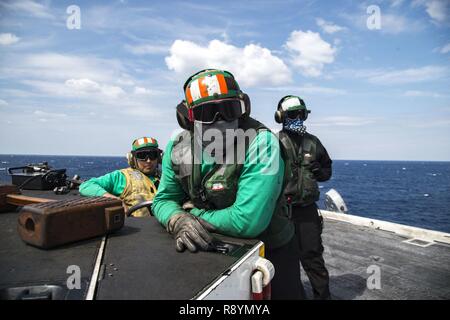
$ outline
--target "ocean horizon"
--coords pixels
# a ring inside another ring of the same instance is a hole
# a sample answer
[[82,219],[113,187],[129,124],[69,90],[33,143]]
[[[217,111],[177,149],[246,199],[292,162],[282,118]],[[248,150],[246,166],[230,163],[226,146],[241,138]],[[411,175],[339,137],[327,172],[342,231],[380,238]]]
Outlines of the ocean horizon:
[[[0,153],[0,157],[3,156],[26,156],[49,157],[55,156],[60,157],[103,157],[110,158],[114,157],[118,158],[123,157],[122,155],[87,155],[67,154],[63,154],[65,155],[59,154],[16,154]],[[420,159],[416,160],[406,159],[407,160],[401,159],[343,159],[337,158],[331,160],[336,161],[373,161],[396,162],[450,162],[450,160],[426,160]]]
[[[350,214],[450,233],[450,161],[392,160],[357,160],[335,159],[333,163],[333,174],[331,180],[319,184],[321,195],[318,204],[320,208],[325,208],[324,201],[326,192],[332,188],[338,191],[346,203]],[[7,168],[47,161],[53,169],[67,169],[67,176],[70,178],[76,174],[85,179],[102,175],[115,170],[127,167],[127,162],[124,156],[52,155],[34,155],[0,154],[0,183],[10,183],[11,179],[7,173]]]

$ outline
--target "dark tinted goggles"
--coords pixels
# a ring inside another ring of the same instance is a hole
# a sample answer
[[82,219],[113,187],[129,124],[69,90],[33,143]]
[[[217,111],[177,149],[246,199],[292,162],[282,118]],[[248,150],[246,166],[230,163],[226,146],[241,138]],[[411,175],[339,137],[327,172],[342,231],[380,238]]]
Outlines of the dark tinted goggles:
[[307,110],[303,109],[298,109],[300,110],[294,110],[288,111],[286,112],[287,118],[291,119],[295,119],[299,118],[301,120],[306,120],[307,116]]
[[221,118],[226,121],[232,121],[237,119],[242,116],[244,112],[242,104],[241,100],[234,99],[232,100],[222,100],[219,102],[209,103],[205,103],[195,107],[189,110],[189,119],[192,121],[196,120],[205,123],[212,123],[217,120],[219,114]]
[[147,161],[148,159],[153,160],[157,159],[159,155],[159,151],[157,150],[144,150],[140,151],[135,151],[135,156],[137,160],[143,161]]

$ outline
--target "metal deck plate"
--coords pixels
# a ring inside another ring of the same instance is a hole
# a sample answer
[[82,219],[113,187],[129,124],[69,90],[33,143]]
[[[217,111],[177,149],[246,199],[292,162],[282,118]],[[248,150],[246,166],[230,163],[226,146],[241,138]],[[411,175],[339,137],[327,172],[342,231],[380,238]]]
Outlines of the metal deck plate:
[[[59,299],[84,299],[92,273],[101,238],[96,238],[48,250],[39,249],[28,245],[20,239],[17,230],[17,224],[18,212],[0,214],[0,229],[2,234],[0,244],[0,295],[3,295],[8,288],[33,286],[42,285],[55,285],[61,287],[61,294],[57,294]],[[81,289],[68,290],[66,284],[67,280],[71,273],[67,273],[67,268],[71,265],[75,265],[79,267],[81,272]]]
[[148,219],[136,218],[127,218],[123,229],[108,238],[103,261],[103,269],[97,291],[96,299],[191,299],[209,285],[240,258],[219,253],[203,252],[191,253],[187,251],[179,254],[175,249],[175,243],[173,239],[154,217]]
[[[392,233],[361,226],[357,226],[350,223],[326,219],[325,224],[323,238],[325,249],[324,257],[330,274],[330,289],[333,299],[450,299],[450,246],[434,242],[433,246],[422,247],[403,242],[405,238]],[[379,266],[381,289],[369,289],[366,282],[374,273],[370,266]],[[310,288],[306,275],[302,269],[302,279],[306,288]]]

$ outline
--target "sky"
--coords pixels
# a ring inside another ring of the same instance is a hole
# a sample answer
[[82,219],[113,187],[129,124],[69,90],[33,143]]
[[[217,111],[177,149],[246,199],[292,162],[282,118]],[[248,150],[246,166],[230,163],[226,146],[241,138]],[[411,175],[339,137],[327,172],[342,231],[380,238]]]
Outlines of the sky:
[[419,160],[450,161],[450,0],[292,1],[131,1],[62,1],[2,0],[0,4],[0,154],[101,155],[122,156],[129,150],[134,139],[143,136],[154,136],[163,148],[178,127],[174,108],[184,97],[182,87],[189,75],[206,68],[224,69],[233,73],[242,90],[249,95],[252,103],[252,116],[277,131],[280,127],[272,117],[279,100],[286,95],[300,95],[312,112],[305,124],[309,132],[319,137],[333,159],[362,160]]

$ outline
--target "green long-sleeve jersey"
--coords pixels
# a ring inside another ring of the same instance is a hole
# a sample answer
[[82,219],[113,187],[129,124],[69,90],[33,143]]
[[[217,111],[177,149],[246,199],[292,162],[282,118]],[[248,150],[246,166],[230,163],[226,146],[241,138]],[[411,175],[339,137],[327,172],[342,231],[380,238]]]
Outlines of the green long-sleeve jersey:
[[[126,177],[120,170],[116,170],[112,172],[99,177],[93,178],[89,180],[84,182],[80,185],[79,190],[80,194],[84,196],[102,196],[106,193],[109,193],[115,196],[120,196],[123,192],[126,186]],[[149,177],[152,182],[156,182],[154,177]]]
[[[217,210],[208,210],[195,208],[190,211],[193,215],[200,217],[215,226],[219,233],[237,237],[255,237],[265,230],[270,222],[279,196],[282,188],[284,171],[284,163],[281,157],[278,139],[270,131],[260,131],[250,145],[245,156],[245,161],[238,182],[238,189],[235,202],[232,206]],[[170,217],[177,213],[184,211],[181,206],[186,195],[176,177],[172,165],[171,157],[173,146],[173,141],[169,141],[165,151],[162,166],[163,173],[157,194],[154,199],[152,209],[155,217],[166,227]],[[213,168],[214,163],[203,156],[201,168],[202,177]],[[264,155],[265,159],[259,159],[260,155]]]

